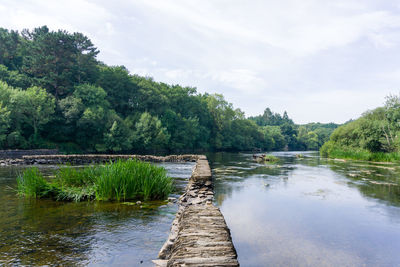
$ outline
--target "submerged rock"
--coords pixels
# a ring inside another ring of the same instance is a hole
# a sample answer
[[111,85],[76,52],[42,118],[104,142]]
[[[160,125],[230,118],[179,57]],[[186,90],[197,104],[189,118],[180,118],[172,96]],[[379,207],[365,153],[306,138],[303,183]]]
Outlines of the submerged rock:
[[172,202],[174,203],[178,200],[176,198],[172,197],[168,197],[168,202]]

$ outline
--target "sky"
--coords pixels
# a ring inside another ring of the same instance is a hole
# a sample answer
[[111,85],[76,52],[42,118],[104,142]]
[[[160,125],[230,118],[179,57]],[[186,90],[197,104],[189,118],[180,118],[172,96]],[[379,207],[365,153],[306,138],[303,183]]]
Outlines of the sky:
[[73,0],[0,0],[0,27],[18,30],[46,25],[52,30],[64,29],[70,32],[81,32],[90,38],[100,52],[98,59],[109,65],[125,65],[131,73],[152,77],[157,81],[185,86],[196,87],[199,93],[219,93],[248,116],[262,114],[265,108],[281,113],[285,111],[297,123],[320,122],[333,122],[340,123],[359,117],[363,112],[383,105],[386,95],[400,93],[400,0],[338,0],[332,1],[310,0],[255,0],[251,1],[241,0],[115,0],[111,1]]

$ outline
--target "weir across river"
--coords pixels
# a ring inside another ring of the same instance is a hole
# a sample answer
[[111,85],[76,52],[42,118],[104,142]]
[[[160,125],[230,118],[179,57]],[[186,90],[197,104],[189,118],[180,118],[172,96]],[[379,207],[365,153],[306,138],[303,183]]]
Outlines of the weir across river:
[[223,216],[219,209],[213,205],[213,188],[211,171],[206,156],[198,156],[194,170],[184,193],[179,199],[179,209],[174,220],[169,237],[159,253],[159,260],[152,261],[158,266],[239,266],[237,259],[237,254],[232,242],[229,228],[227,226]]

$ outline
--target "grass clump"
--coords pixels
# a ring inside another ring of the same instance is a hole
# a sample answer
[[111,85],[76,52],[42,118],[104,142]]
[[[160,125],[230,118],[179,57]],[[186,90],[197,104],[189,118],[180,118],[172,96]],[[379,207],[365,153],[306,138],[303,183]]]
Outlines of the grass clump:
[[279,160],[278,157],[275,156],[270,154],[267,155],[265,154],[258,156],[253,156],[257,162],[276,163],[274,162],[277,162]]
[[30,168],[18,177],[18,191],[20,195],[39,198],[52,198],[59,200],[79,201],[92,199],[101,200],[123,201],[128,200],[151,200],[164,199],[172,192],[172,179],[168,177],[164,168],[155,166],[149,163],[143,162],[136,160],[119,160],[115,162],[110,162],[104,165],[89,166],[81,169],[77,169],[70,166],[59,169],[55,174],[55,178],[51,181],[46,180],[37,168]]
[[39,198],[47,196],[51,196],[54,195],[55,188],[50,184],[47,181],[36,167],[34,167],[26,170],[23,175],[17,178],[18,194],[30,197]]
[[117,200],[117,201],[129,199],[142,199],[146,200],[166,198],[172,189],[172,180],[166,176],[166,169],[155,166],[149,163],[141,162],[134,160],[129,160],[127,161],[118,161],[112,164],[106,164],[101,170],[96,178],[96,188],[95,192],[97,200]]
[[351,147],[339,146],[334,145],[331,141],[329,141],[323,145],[320,151],[321,156],[330,158],[345,159],[358,160],[378,162],[400,162],[400,152],[372,152],[365,149]]

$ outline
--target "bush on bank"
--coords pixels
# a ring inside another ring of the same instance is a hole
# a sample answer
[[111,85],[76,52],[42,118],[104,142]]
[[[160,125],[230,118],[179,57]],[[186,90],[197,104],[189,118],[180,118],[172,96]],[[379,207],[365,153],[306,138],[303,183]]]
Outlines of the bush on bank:
[[320,152],[321,156],[325,157],[341,159],[361,160],[365,161],[384,162],[396,162],[400,161],[400,152],[372,152],[365,149],[352,147],[340,146],[335,145],[332,141],[329,141],[321,147]]

